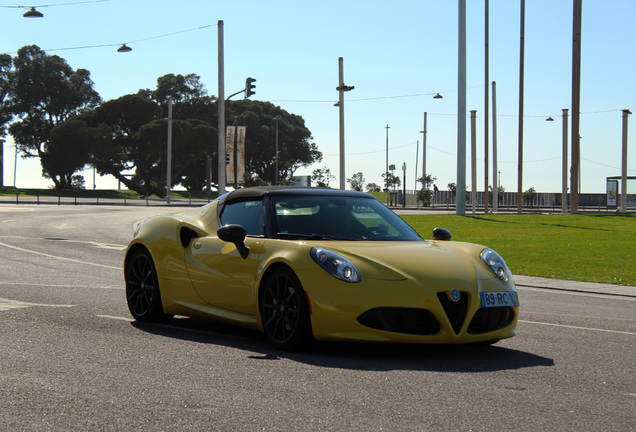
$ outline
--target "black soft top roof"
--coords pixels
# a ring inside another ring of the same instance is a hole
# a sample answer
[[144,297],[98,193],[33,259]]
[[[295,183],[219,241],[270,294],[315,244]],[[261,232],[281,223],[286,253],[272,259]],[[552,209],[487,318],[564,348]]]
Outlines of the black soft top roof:
[[372,195],[363,192],[342,190],[327,188],[316,188],[300,186],[292,186],[286,185],[284,186],[261,186],[238,189],[231,192],[220,198],[221,202],[230,203],[262,199],[266,195],[273,195],[278,196],[285,195],[308,196],[330,196],[353,197],[376,199]]

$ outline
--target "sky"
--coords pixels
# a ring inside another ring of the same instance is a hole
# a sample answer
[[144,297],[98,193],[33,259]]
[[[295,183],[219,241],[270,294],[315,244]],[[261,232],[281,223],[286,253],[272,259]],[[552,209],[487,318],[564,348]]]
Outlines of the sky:
[[[339,113],[334,104],[338,99],[338,57],[343,58],[345,84],[356,88],[345,94],[345,178],[362,171],[366,183],[381,184],[387,156],[400,178],[405,163],[407,189],[414,189],[422,171],[423,119],[427,112],[426,174],[431,174],[440,190],[457,181],[458,73],[458,0],[319,0],[232,0],[113,0],[90,2],[58,1],[39,8],[44,18],[22,18],[25,9],[11,8],[26,3],[0,0],[0,51],[14,56],[21,46],[35,44],[48,53],[64,57],[73,69],[87,68],[102,99],[109,100],[147,88],[155,89],[157,77],[170,73],[199,75],[210,95],[218,95],[218,21],[223,20],[225,96],[244,88],[246,76],[256,78],[256,94],[251,98],[272,103],[303,118],[324,158],[320,163],[298,170],[295,175],[310,175],[316,168],[328,168],[335,177],[330,186],[339,186]],[[622,109],[636,110],[636,62],[633,18],[636,14],[635,0],[583,0],[581,47],[581,192],[605,193],[607,176],[621,176]],[[562,176],[562,109],[572,109],[572,0],[529,0],[525,2],[525,44],[522,190],[561,193]],[[498,181],[508,192],[518,191],[520,15],[520,0],[489,0],[489,82],[496,81]],[[484,110],[485,106],[485,0],[467,0],[467,110],[476,110],[477,188],[483,191],[485,182]],[[4,184],[20,187],[51,187],[53,182],[42,178],[38,159],[16,159],[11,137],[4,145]],[[471,189],[471,121],[466,117],[467,144],[466,181]],[[489,182],[492,186],[492,88],[489,84]],[[636,147],[631,139],[628,154],[628,176],[636,176]],[[97,189],[117,188],[115,178],[96,176]],[[93,188],[93,170],[84,171],[87,188]],[[126,42],[133,51],[118,54],[117,47]],[[438,92],[443,99],[432,98]]]

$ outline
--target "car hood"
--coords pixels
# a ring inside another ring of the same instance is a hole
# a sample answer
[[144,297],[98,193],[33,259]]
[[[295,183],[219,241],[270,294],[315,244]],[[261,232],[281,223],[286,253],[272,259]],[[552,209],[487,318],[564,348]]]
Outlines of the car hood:
[[485,247],[480,245],[458,242],[427,241],[423,242],[340,242],[320,245],[326,248],[338,252],[350,259],[360,272],[363,278],[385,280],[395,280],[410,279],[414,280],[447,279],[473,281],[477,279],[491,279],[495,276],[480,259],[479,254]]

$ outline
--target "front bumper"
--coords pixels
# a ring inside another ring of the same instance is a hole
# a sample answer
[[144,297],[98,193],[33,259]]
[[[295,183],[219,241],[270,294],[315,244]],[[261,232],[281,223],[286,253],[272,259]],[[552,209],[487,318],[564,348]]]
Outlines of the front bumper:
[[[365,280],[354,284],[341,282],[330,276],[315,272],[302,281],[311,303],[312,316],[311,320],[314,337],[321,340],[352,340],[382,342],[457,344],[497,340],[515,336],[518,316],[518,307],[482,308],[479,292],[516,291],[512,278],[505,283],[496,278],[467,280],[455,279],[446,279],[415,281],[411,280]],[[450,290],[458,290],[462,296],[457,300],[450,300]]]

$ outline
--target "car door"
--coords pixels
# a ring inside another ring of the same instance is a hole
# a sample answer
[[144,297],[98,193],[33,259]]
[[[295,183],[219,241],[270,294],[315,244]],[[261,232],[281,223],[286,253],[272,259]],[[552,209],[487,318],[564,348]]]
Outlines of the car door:
[[235,224],[243,226],[248,235],[244,242],[250,250],[248,257],[244,259],[240,255],[234,244],[223,241],[215,235],[195,239],[190,245],[186,253],[186,264],[193,284],[199,296],[206,302],[217,307],[249,315],[256,315],[257,309],[257,295],[256,276],[259,264],[259,258],[264,245],[264,217],[262,200],[236,202],[224,206],[220,215],[221,225],[228,224]]
[[259,263],[259,257],[264,243],[264,239],[254,238],[246,238],[245,243],[250,250],[248,257],[244,260],[240,255],[234,244],[225,242],[214,236],[194,239],[186,251],[186,264],[193,286],[200,297],[207,303],[216,307],[249,315],[256,315],[257,310],[256,285],[256,275]]

